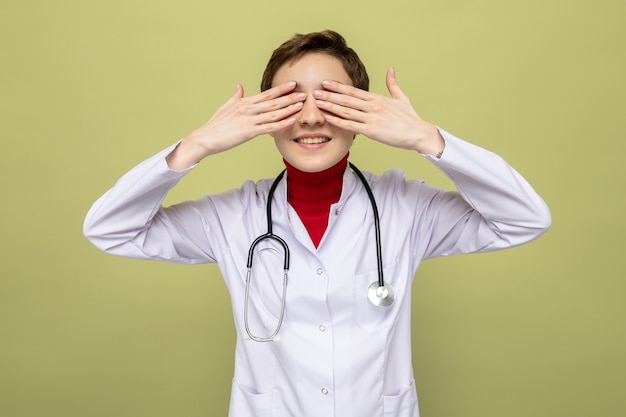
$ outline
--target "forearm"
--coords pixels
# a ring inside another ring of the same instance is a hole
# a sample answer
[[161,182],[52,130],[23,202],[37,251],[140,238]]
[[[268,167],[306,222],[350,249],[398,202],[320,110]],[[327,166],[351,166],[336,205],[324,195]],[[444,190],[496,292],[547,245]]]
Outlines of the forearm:
[[549,227],[551,223],[550,211],[543,200],[523,177],[498,155],[459,139],[442,130],[446,142],[445,151],[441,159],[430,158],[455,184],[461,196],[484,220],[500,238],[499,242],[494,242],[491,250],[525,243],[543,234]]
[[225,146],[217,140],[208,138],[204,136],[203,128],[199,128],[182,139],[171,152],[167,155],[165,159],[169,168],[175,171],[184,171],[194,166],[208,156],[221,152],[226,149],[220,149]]
[[201,160],[208,155],[206,149],[201,146],[196,142],[189,138],[185,138],[167,155],[165,159],[169,168],[174,171],[183,171],[192,167],[201,161]]
[[[202,234],[198,232],[197,236],[180,238],[183,233],[183,222],[177,221],[177,227],[175,231],[171,217],[177,212],[169,213],[161,208],[162,200],[186,173],[169,169],[165,160],[176,145],[175,144],[138,165],[119,179],[114,186],[95,202],[87,214],[84,224],[84,236],[98,248],[110,254],[138,258],[166,260],[183,263],[193,263],[206,261],[206,244],[192,241],[202,239]],[[195,221],[193,216],[186,216],[184,224]],[[180,247],[183,240],[190,241],[184,243],[184,252]],[[186,229],[196,229],[195,224]]]
[[424,121],[421,122],[426,126],[422,130],[422,136],[416,139],[413,149],[424,155],[437,156],[441,156],[445,148],[445,141],[439,129],[434,125]]

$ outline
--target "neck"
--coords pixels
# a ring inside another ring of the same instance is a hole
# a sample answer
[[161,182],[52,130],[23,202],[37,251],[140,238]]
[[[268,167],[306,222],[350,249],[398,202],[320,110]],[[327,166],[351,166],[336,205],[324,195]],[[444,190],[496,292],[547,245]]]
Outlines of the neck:
[[342,192],[343,177],[347,164],[349,154],[332,167],[320,172],[310,173],[301,171],[284,161],[287,172],[287,200],[293,207],[305,226],[315,246],[318,246],[327,228],[330,206],[338,201]]

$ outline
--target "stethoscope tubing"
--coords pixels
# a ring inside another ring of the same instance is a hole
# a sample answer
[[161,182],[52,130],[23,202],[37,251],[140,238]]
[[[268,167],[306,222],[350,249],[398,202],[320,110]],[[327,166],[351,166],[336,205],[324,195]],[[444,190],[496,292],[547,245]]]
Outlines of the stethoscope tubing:
[[[259,342],[274,342],[283,322],[286,300],[286,293],[288,281],[288,274],[290,259],[290,252],[286,241],[273,233],[272,207],[273,196],[278,184],[285,175],[284,169],[276,178],[272,184],[268,193],[266,207],[267,233],[256,238],[252,243],[248,253],[245,289],[244,312],[244,324],[246,332],[250,339]],[[249,328],[248,316],[249,290],[254,251],[259,243],[266,239],[274,240],[280,243],[284,250],[284,264],[283,289],[281,309],[276,330],[268,337],[261,337],[253,335]],[[377,259],[378,281],[373,283],[368,290],[368,297],[374,305],[388,307],[393,301],[393,287],[385,285],[383,271],[380,223],[378,209],[372,190],[364,176],[358,168],[350,162],[349,166],[358,177],[363,185],[368,195],[373,211]]]
[[[271,206],[273,195],[278,184],[284,175],[285,171],[284,169],[277,177],[273,183],[268,194],[268,198],[266,206],[267,232],[254,240],[249,250],[247,262],[247,267],[244,302],[244,324],[246,332],[250,339],[259,342],[269,342],[274,341],[282,325],[285,308],[286,291],[288,282],[288,273],[290,261],[290,251],[286,242],[280,236],[273,234],[273,230]],[[249,327],[248,313],[249,295],[249,290],[253,260],[254,251],[257,245],[262,241],[267,239],[274,240],[280,243],[284,250],[284,261],[283,290],[281,308],[278,324],[274,332],[268,337],[261,337],[253,335]]]
[[379,287],[385,287],[382,257],[382,249],[380,227],[380,223],[377,205],[372,191],[364,176],[358,168],[350,162],[349,163],[350,168],[354,171],[361,181],[367,193],[370,200],[373,211],[375,234],[375,238],[377,255],[378,283]]
[[247,264],[247,268],[251,269],[252,266],[254,249],[260,241],[267,239],[272,239],[277,241],[281,244],[285,251],[284,264],[284,270],[288,272],[290,260],[290,252],[287,243],[282,238],[277,235],[273,234],[273,227],[271,203],[272,203],[273,196],[278,184],[285,174],[285,170],[283,170],[274,181],[269,191],[267,201],[266,208],[267,230],[268,232],[256,238],[251,245],[248,255]]

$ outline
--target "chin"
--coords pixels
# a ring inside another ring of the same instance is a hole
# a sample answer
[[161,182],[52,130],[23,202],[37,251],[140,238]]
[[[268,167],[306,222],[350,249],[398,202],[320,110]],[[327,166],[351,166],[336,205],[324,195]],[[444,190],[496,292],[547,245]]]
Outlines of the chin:
[[311,161],[305,162],[301,161],[297,164],[290,164],[301,171],[310,173],[314,173],[323,171],[333,167],[339,163],[344,157],[341,157],[336,160],[326,161]]
[[301,171],[304,172],[311,173],[315,173],[323,171],[331,166],[321,165],[316,165],[318,164],[312,165],[314,164],[310,165],[304,164],[306,165],[299,165],[301,166],[292,165]]

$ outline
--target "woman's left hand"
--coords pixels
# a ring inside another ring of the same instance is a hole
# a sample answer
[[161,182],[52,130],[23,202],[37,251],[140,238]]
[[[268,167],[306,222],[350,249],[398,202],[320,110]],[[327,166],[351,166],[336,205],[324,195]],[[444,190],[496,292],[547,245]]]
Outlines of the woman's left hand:
[[434,125],[420,118],[413,108],[409,98],[401,90],[396,80],[394,69],[389,69],[386,76],[386,84],[391,97],[386,97],[382,95],[366,91],[334,81],[326,81],[322,83],[324,90],[316,90],[314,94],[318,108],[324,111],[327,122],[338,127],[358,134],[362,134],[372,139],[391,146],[418,151],[423,154],[435,155],[444,149],[445,143],[438,130]]

